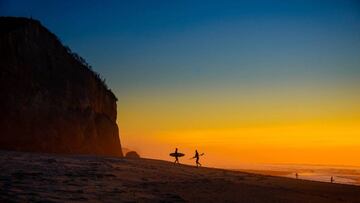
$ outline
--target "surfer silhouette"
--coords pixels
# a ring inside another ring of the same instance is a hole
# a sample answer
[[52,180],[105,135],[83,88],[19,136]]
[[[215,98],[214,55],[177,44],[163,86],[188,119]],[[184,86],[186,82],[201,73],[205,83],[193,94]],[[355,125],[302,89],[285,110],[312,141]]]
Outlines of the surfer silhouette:
[[173,163],[179,163],[178,156],[177,157],[178,152],[178,148],[176,148],[175,151],[176,156],[175,157],[175,162]]
[[[192,157],[196,159],[196,165],[197,167],[201,166],[200,162],[199,161],[200,156],[197,150],[195,151],[195,155],[196,156]],[[202,153],[201,155],[203,155]]]
[[175,163],[174,161],[175,165],[177,162],[179,165],[179,157],[181,157],[185,155],[186,154],[180,153],[178,152],[178,148],[176,148],[174,153],[170,153],[170,157],[171,156],[175,158]]

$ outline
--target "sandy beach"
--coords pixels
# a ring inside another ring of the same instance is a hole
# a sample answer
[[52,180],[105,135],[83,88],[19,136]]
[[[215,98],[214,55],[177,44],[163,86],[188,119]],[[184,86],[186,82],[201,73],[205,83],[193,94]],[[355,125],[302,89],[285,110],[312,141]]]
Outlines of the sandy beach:
[[262,175],[243,172],[209,168],[200,168],[184,165],[175,165],[170,162],[146,159],[132,159],[84,155],[79,156],[44,154],[6,151],[0,151],[0,188],[0,202],[324,202],[328,203],[335,202],[360,202],[360,186],[335,184]]

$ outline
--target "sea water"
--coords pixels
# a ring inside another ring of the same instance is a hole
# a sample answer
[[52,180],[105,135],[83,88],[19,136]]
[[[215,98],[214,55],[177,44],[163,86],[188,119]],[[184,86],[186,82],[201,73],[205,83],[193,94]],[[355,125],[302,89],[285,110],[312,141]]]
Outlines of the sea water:
[[298,174],[298,178],[300,179],[316,181],[327,182],[331,182],[331,177],[333,177],[335,183],[349,184],[356,185],[360,185],[360,167],[350,166],[339,166],[317,165],[311,165],[289,164],[255,164],[253,165],[248,165],[240,168],[239,170],[252,172],[264,174],[269,175],[280,176],[292,178],[296,178],[296,173]]

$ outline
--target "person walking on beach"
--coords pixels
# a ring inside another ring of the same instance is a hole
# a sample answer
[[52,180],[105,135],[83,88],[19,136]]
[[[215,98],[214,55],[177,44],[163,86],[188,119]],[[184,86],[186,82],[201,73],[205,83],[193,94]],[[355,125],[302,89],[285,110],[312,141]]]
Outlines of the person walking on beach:
[[201,166],[200,161],[199,163],[199,158],[200,156],[197,150],[195,151],[195,155],[196,156],[192,157],[196,159],[196,165],[197,167]]
[[171,153],[169,154],[170,156],[175,158],[175,162],[173,163],[177,164],[176,163],[180,164],[179,161],[179,157],[185,156],[185,154],[181,153],[178,152],[178,148],[176,148],[174,153]]
[[295,176],[297,180],[298,178],[298,173],[295,173]]
[[179,163],[178,154],[178,148],[176,148],[175,151],[174,155],[175,154],[174,158],[175,156],[175,162],[173,163],[176,163],[174,164]]
[[331,176],[330,181],[332,184],[334,181],[334,180],[333,176]]

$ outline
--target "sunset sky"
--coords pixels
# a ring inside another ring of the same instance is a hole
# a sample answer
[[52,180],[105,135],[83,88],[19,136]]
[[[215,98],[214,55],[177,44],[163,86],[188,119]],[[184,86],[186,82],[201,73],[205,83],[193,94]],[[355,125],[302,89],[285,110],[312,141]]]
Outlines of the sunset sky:
[[209,166],[234,168],[253,163],[288,163],[346,165],[360,166],[360,3],[356,1],[274,1],[117,1],[39,1],[0,0],[0,16],[23,16],[38,19],[67,45],[82,56],[105,78],[108,85],[118,97],[118,122],[123,147],[138,151],[143,157],[171,160],[168,154],[177,147],[188,156],[179,161],[191,163],[190,157],[195,149],[205,153],[202,162]]

